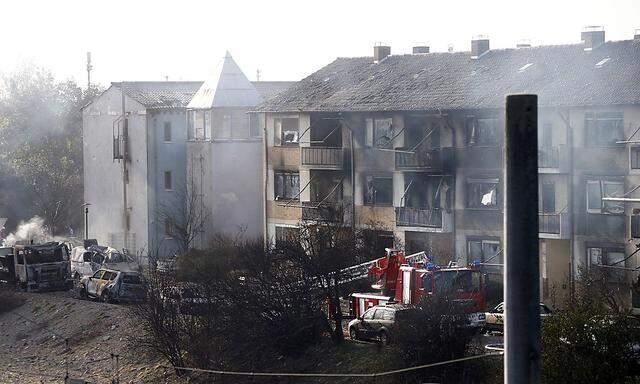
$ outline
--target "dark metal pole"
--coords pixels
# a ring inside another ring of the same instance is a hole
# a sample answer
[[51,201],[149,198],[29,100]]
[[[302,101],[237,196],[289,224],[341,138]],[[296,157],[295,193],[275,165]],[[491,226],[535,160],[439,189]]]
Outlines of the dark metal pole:
[[85,204],[84,215],[84,221],[85,239],[87,239],[89,238],[88,227],[88,211],[89,213],[88,205]]
[[505,383],[538,383],[540,364],[540,319],[539,315],[540,285],[539,281],[538,192],[537,103],[537,95],[511,95],[506,98],[505,153],[504,158],[504,221],[505,243],[504,295],[505,301],[505,357],[504,361]]

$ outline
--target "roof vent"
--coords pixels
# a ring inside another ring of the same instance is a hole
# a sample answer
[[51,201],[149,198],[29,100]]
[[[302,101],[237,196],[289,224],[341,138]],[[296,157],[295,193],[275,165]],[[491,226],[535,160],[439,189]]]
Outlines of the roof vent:
[[604,43],[605,39],[605,32],[603,26],[588,26],[584,28],[581,34],[581,39],[584,45],[584,50],[589,51],[595,49]]
[[419,46],[414,46],[412,49],[412,53],[415,54],[426,54],[430,52],[430,47],[426,45],[417,45]]
[[640,27],[639,29],[635,29],[634,34],[634,40],[636,41],[640,41]]
[[471,59],[477,59],[489,51],[489,37],[482,35],[477,35],[472,38],[471,47]]
[[381,61],[390,55],[391,51],[391,47],[387,45],[382,45],[381,43],[377,43],[379,44],[374,45],[374,62],[377,62],[376,63]]

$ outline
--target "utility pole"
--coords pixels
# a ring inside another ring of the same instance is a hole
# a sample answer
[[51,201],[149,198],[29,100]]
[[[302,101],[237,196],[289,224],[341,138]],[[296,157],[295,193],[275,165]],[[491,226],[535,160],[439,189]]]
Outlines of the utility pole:
[[85,203],[83,204],[84,210],[84,236],[86,241],[89,237],[89,225],[88,216],[89,210],[88,206],[92,204],[89,203]]
[[538,198],[537,95],[509,95],[506,99],[506,112],[504,170],[504,212],[505,260],[504,264],[505,336],[504,382],[508,384],[523,383],[538,383],[540,375],[540,321],[539,310],[540,290],[539,275]]
[[93,68],[91,61],[91,52],[87,52],[87,61],[86,65],[87,75],[87,88],[90,88],[91,86],[91,72]]

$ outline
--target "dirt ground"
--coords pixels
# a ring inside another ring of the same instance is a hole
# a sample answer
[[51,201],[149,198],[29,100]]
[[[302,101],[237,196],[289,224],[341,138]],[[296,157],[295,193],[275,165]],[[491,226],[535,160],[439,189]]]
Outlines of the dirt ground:
[[110,354],[119,355],[117,373],[120,383],[174,383],[172,372],[160,366],[165,363],[161,358],[143,353],[128,344],[128,336],[139,329],[128,317],[129,306],[115,305],[78,299],[73,292],[28,293],[0,290],[0,295],[13,295],[24,304],[8,310],[0,308],[0,383],[63,383],[67,370],[70,378],[83,379],[91,383],[110,383],[116,376],[116,361]]

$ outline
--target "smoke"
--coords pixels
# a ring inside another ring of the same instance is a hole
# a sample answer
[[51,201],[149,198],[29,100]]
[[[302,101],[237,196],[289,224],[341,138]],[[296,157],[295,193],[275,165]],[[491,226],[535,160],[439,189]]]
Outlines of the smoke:
[[46,228],[44,225],[44,219],[38,216],[35,216],[27,221],[22,221],[14,232],[10,233],[3,241],[3,246],[9,246],[21,243],[25,243],[27,244],[32,242],[35,244],[46,242],[49,237],[47,234]]

